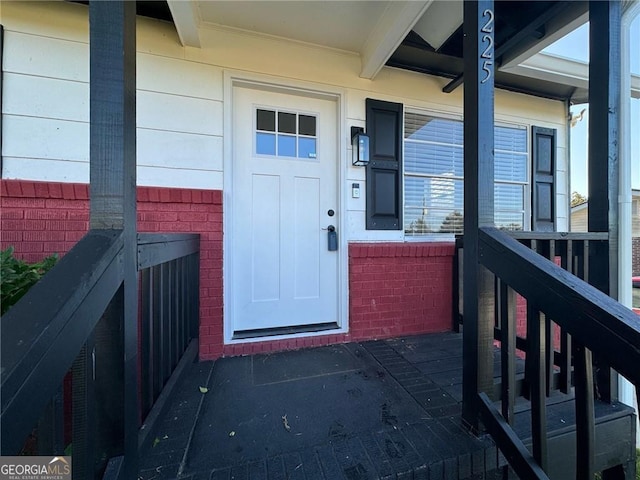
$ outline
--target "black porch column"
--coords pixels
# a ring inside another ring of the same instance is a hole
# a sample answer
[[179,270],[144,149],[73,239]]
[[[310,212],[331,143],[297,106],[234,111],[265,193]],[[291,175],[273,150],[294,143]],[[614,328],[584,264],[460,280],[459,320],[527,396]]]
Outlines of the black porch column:
[[[607,245],[598,245],[589,260],[589,283],[617,299],[618,251],[618,224],[619,146],[621,47],[621,1],[589,1],[590,39],[589,88],[588,201],[588,232],[609,232]],[[588,462],[577,462],[577,477],[586,478],[593,475],[594,467],[593,454],[595,450],[593,388],[590,383],[591,369],[592,357],[589,349],[575,345],[574,352],[576,397],[581,396],[587,401],[576,403],[576,450],[590,453]],[[597,390],[600,397],[606,401],[617,401],[617,374],[595,357]],[[613,471],[604,471],[603,478],[621,478]]]
[[[619,131],[621,95],[620,91],[621,59],[621,2],[615,0],[589,2],[590,30],[589,107],[588,184],[589,189],[588,230],[594,232],[609,232],[608,241],[608,248],[602,247],[591,256],[589,267],[589,282],[612,297],[617,298],[618,264]],[[608,368],[599,368],[598,390],[604,400],[613,401],[617,399],[617,375],[611,375]]]
[[603,291],[615,297],[617,293],[618,209],[618,162],[619,150],[618,146],[619,128],[621,48],[621,8],[620,1],[591,1],[589,6],[590,18],[589,113],[588,178],[588,230],[594,232],[609,232],[609,252],[595,257],[590,268],[590,282]]
[[478,392],[485,392],[491,396],[493,390],[493,330],[494,322],[493,277],[486,269],[480,266],[478,254],[478,227],[494,225],[494,32],[495,28],[493,0],[464,1],[464,4],[464,237],[464,247],[463,296],[465,317],[463,335],[463,418],[473,430],[478,430]]
[[[137,283],[136,176],[136,1],[91,1],[89,9],[90,35],[90,229],[122,230],[124,240],[123,263],[123,284],[100,320],[76,364],[74,380],[78,377],[85,396],[95,398],[95,403],[85,402],[86,409],[74,413],[74,460],[77,448],[87,448],[86,464],[77,466],[74,462],[74,476],[90,478],[100,475],[110,459],[119,458],[110,468],[120,478],[138,478],[137,443],[139,424],[137,349],[137,324],[138,306]],[[76,423],[80,428],[76,434]]]

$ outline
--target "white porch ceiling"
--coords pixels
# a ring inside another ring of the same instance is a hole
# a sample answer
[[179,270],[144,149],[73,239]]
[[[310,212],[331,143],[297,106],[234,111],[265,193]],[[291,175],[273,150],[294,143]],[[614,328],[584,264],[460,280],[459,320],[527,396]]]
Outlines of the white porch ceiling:
[[168,2],[180,39],[184,45],[200,47],[199,30],[203,28],[231,28],[352,52],[360,55],[362,59],[362,77],[373,78],[431,4],[432,0],[411,0],[407,1],[391,0],[348,0],[334,1],[300,0],[294,1],[262,0],[221,1],[215,0],[169,0]]
[[[463,0],[167,0],[180,40],[184,46],[205,47],[207,35],[200,35],[206,29],[231,29],[349,52],[359,56],[361,61],[360,77],[373,79],[391,57],[392,65],[410,69],[414,63],[427,72],[455,76],[461,69],[461,34],[459,30],[463,20]],[[573,15],[572,2],[546,2],[560,14],[550,18],[530,32],[531,38],[524,36],[518,41],[527,45],[523,49],[517,43],[503,53],[499,71],[513,76],[503,79],[509,88],[532,89],[540,88],[549,95],[567,95],[566,89],[574,88],[577,96],[583,96],[587,81],[581,67],[572,62],[564,62],[538,52],[547,45],[586,21],[587,13]],[[515,29],[505,41],[510,42],[524,22],[516,1],[513,5],[503,8],[505,32]],[[535,41],[529,41],[544,31],[543,37]],[[534,15],[540,15],[539,9],[530,8]],[[637,96],[637,85],[633,82],[632,90]],[[530,2],[522,2],[523,8]],[[541,82],[534,85],[530,80]],[[407,37],[412,30],[412,37]]]

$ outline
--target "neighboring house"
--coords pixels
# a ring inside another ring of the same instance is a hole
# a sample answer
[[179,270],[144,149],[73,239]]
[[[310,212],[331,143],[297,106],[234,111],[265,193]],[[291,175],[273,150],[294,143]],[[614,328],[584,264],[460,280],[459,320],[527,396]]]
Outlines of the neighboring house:
[[[634,189],[632,193],[632,270],[634,276],[640,275],[640,190]],[[571,232],[584,232],[588,231],[587,225],[588,209],[588,202],[586,202],[571,208]]]
[[[169,2],[173,19],[162,9],[151,13],[161,19],[137,17],[137,140],[139,224],[140,231],[191,231],[201,233],[200,358],[446,330],[451,328],[453,234],[460,232],[462,205],[462,88],[444,88],[461,68],[461,2],[211,2]],[[2,2],[4,46],[2,61],[2,246],[13,244],[20,255],[34,259],[51,252],[65,253],[88,229],[89,135],[88,9],[85,5],[63,2]],[[583,87],[498,71],[496,79],[495,195],[496,225],[510,229],[568,230],[569,224],[567,100]],[[543,9],[557,3],[564,20],[549,23],[542,43],[536,31],[514,46],[512,55],[530,55],[563,34],[556,25],[574,26],[585,19],[582,2],[527,2],[522,8]],[[351,127],[363,127],[371,138],[371,164],[366,167],[351,165]],[[330,225],[337,231],[337,250],[329,249]]]

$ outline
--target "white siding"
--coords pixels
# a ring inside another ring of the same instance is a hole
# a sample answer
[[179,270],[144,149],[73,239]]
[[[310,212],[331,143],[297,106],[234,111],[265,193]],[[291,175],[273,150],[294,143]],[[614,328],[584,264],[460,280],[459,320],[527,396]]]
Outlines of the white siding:
[[[138,112],[138,184],[213,189],[223,189],[224,73],[228,71],[252,76],[260,75],[275,83],[304,87],[309,84],[343,92],[342,143],[348,146],[350,126],[365,126],[365,99],[369,97],[398,102],[433,113],[461,114],[463,87],[448,95],[440,91],[447,80],[385,67],[373,81],[359,78],[361,63],[358,55],[236,31],[212,28],[201,31],[203,45],[213,45],[202,49],[181,46],[174,28],[170,23],[138,18],[137,60]],[[88,182],[88,40],[87,7],[65,2],[2,2],[5,36],[3,126],[4,177],[9,178],[75,182]],[[558,129],[558,169],[557,224],[559,230],[567,230],[568,188],[565,112],[563,103],[496,90],[496,121],[527,126],[535,125]],[[404,238],[401,231],[366,231],[365,226],[365,169],[349,166],[342,187],[346,192],[348,239],[353,240],[398,240]],[[361,198],[351,199],[351,183],[360,183]],[[350,159],[349,146],[337,158]]]
[[579,208],[575,210],[571,213],[571,232],[588,232],[588,207],[584,208]]

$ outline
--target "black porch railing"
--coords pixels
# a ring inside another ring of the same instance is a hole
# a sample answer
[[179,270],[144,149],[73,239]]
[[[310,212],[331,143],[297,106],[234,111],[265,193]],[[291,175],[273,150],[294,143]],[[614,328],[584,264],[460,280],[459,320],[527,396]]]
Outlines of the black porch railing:
[[[583,244],[575,254],[575,238],[529,239],[529,246],[538,249],[541,240],[545,246],[539,249],[547,259],[521,243],[527,234],[518,234],[518,240],[494,228],[480,228],[479,233],[480,263],[496,276],[497,281],[495,307],[498,326],[496,330],[501,350],[502,369],[501,390],[496,397],[493,392],[480,392],[480,414],[485,426],[520,478],[547,478],[545,472],[549,457],[547,431],[546,399],[555,382],[563,392],[572,389],[575,397],[576,459],[576,478],[593,478],[595,453],[594,392],[593,357],[597,357],[601,363],[616,370],[638,388],[640,379],[640,320],[633,312],[570,272],[574,271],[588,277],[588,242],[603,242],[599,234],[586,234],[594,237],[580,239]],[[515,291],[526,300],[526,338],[521,345],[526,353],[525,381],[531,408],[531,425],[532,457],[512,428],[514,407],[518,390],[515,365],[517,342],[516,337],[516,296]],[[556,351],[552,334],[553,322],[561,329],[560,352]],[[610,470],[606,478],[625,478],[619,464]],[[501,415],[493,404],[492,397],[501,399]],[[572,246],[558,247],[558,241],[569,242]]]
[[[582,232],[578,233],[552,232],[506,231],[505,233],[537,253],[553,261],[567,271],[588,282],[589,278],[589,262],[590,252],[601,251],[608,246],[608,234],[597,232]],[[462,271],[463,271],[462,254],[464,246],[464,236],[458,235],[455,241],[455,253],[453,265],[453,272],[454,284],[458,287],[453,289],[453,330],[458,331],[464,320]],[[517,341],[521,350],[525,350],[526,338],[518,336]],[[499,338],[500,325],[496,321],[496,339]]]
[[173,389],[174,383],[169,384],[172,373],[176,371],[182,358],[194,359],[197,353],[199,306],[199,236],[187,234],[138,234],[138,253],[140,325],[140,346],[141,418],[146,419],[142,428],[139,444],[143,443],[145,437],[151,430],[150,425],[159,415],[164,407],[164,400],[170,393],[168,385]]
[[[113,339],[122,325],[123,279],[123,235],[121,230],[92,230],[60,260],[55,267],[1,318],[2,338],[1,406],[0,425],[2,432],[1,455],[16,455],[23,451],[27,438],[36,436],[25,453],[60,456],[72,450],[74,478],[93,478],[102,474],[110,458],[122,454],[122,426],[108,425],[96,411],[112,408],[108,397],[111,383],[121,381],[124,363],[116,363],[96,348],[95,337]],[[139,367],[142,372],[140,414],[147,426],[162,396],[163,387],[173,384],[171,373],[180,370],[180,365],[197,354],[199,279],[199,235],[150,235],[140,234],[138,238],[138,257],[140,308],[139,323]],[[73,422],[68,418],[71,409]]]
[[[590,256],[596,253],[605,251],[608,245],[608,233],[592,232],[583,233],[510,231],[505,233],[533,251],[543,256],[584,281],[589,282],[589,266]],[[572,370],[571,359],[571,336],[566,330],[561,328],[548,317],[544,317],[545,321],[546,389],[547,396],[554,389],[568,394],[572,386],[571,381]],[[496,278],[494,296],[498,305],[507,301],[510,309],[508,317],[500,314],[498,309],[495,317],[494,340],[506,342],[503,321],[509,318],[509,335],[514,335],[513,344],[514,349],[524,353],[528,351],[527,316],[536,314],[527,310],[527,302],[523,299],[518,299],[513,291],[505,288],[505,284]],[[456,239],[456,247],[453,265],[453,279],[458,288],[453,288],[453,331],[460,331],[460,326],[464,323],[462,268],[462,253],[464,246],[464,237],[459,235]],[[523,394],[524,386],[523,378],[519,376],[509,394],[519,396]],[[496,393],[503,396],[506,392],[502,391]],[[512,410],[507,418],[512,418]]]

